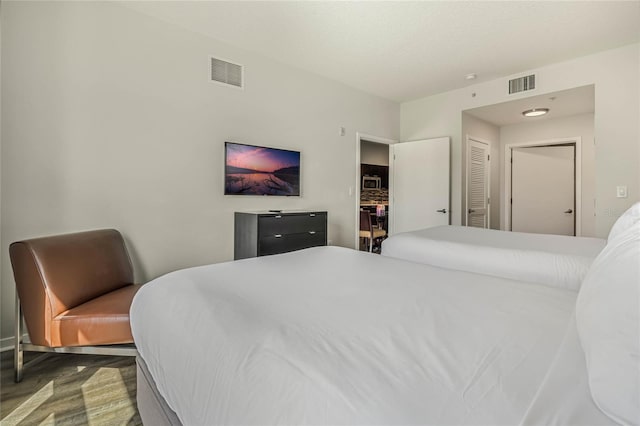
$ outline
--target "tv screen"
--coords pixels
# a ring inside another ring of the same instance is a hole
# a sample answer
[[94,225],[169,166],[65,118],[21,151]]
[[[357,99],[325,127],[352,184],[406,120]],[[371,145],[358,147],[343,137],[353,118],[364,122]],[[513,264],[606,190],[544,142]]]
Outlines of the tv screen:
[[300,196],[300,152],[228,142],[225,142],[225,195],[265,195]]

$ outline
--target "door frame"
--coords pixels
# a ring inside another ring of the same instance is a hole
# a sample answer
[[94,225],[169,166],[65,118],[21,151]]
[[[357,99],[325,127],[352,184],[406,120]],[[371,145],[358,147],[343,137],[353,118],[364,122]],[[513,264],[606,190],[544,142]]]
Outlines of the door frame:
[[511,230],[511,187],[512,183],[511,174],[511,168],[512,148],[536,147],[575,144],[575,150],[574,166],[575,174],[574,184],[575,206],[575,236],[581,236],[582,232],[581,209],[582,211],[582,146],[582,141],[580,136],[575,137],[562,138],[538,141],[510,143],[505,144],[504,153],[504,188],[503,197],[504,230]]
[[[355,195],[355,209],[354,216],[355,220],[354,239],[354,246],[355,250],[359,250],[360,241],[359,232],[361,184],[361,179],[360,175],[361,169],[361,141],[366,141],[388,145],[389,149],[389,207],[389,216],[392,217],[393,211],[393,161],[391,161],[391,151],[392,145],[399,142],[396,140],[376,136],[360,132],[356,132],[355,144],[356,146],[356,157],[355,189],[353,192]],[[390,235],[392,231],[392,224],[388,223],[388,230]]]
[[[468,221],[468,216],[469,176],[469,151],[470,141],[472,140],[488,146],[489,156],[491,153],[492,143],[491,141],[475,137],[467,134],[465,139],[466,143],[465,150],[465,195],[465,202],[464,223],[465,226],[469,226]],[[486,195],[489,201],[487,204],[487,229],[490,229],[491,223],[491,209],[493,202],[491,202],[491,161],[489,158],[488,162]]]

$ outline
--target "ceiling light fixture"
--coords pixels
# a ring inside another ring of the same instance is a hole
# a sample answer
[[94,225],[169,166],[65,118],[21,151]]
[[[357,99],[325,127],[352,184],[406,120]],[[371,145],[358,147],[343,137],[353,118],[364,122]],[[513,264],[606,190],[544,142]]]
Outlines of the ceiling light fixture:
[[522,114],[526,117],[535,117],[544,115],[548,113],[549,112],[549,108],[534,108],[522,112]]
[[465,77],[466,80],[472,80],[476,79],[477,75],[474,73],[469,73],[471,74],[467,74]]

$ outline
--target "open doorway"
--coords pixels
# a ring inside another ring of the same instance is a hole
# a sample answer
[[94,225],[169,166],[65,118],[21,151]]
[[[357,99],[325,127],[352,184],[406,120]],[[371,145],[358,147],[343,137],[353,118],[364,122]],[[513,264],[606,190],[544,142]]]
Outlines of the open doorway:
[[[355,247],[372,251],[380,248],[380,243],[385,237],[401,232],[409,232],[450,223],[450,137],[442,137],[397,143],[391,140],[357,134],[356,147],[356,212]],[[368,212],[368,216],[362,215],[366,222],[369,218],[379,231],[374,235],[367,231],[371,227],[364,226],[360,230],[362,210]],[[376,151],[376,157],[370,156],[369,147]],[[370,245],[369,240],[376,240]]]
[[357,148],[357,184],[356,188],[357,212],[358,240],[355,247],[359,250],[379,253],[382,241],[387,237],[389,233],[391,175],[390,146],[395,141],[358,134]]

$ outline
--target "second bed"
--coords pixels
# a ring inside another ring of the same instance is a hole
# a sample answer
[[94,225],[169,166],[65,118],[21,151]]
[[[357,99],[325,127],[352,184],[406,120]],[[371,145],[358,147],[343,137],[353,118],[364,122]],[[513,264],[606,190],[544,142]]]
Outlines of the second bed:
[[382,255],[447,268],[537,283],[577,291],[592,262],[606,244],[607,240],[596,238],[511,232],[460,226],[440,226],[416,231],[397,234],[385,240],[382,245]]

